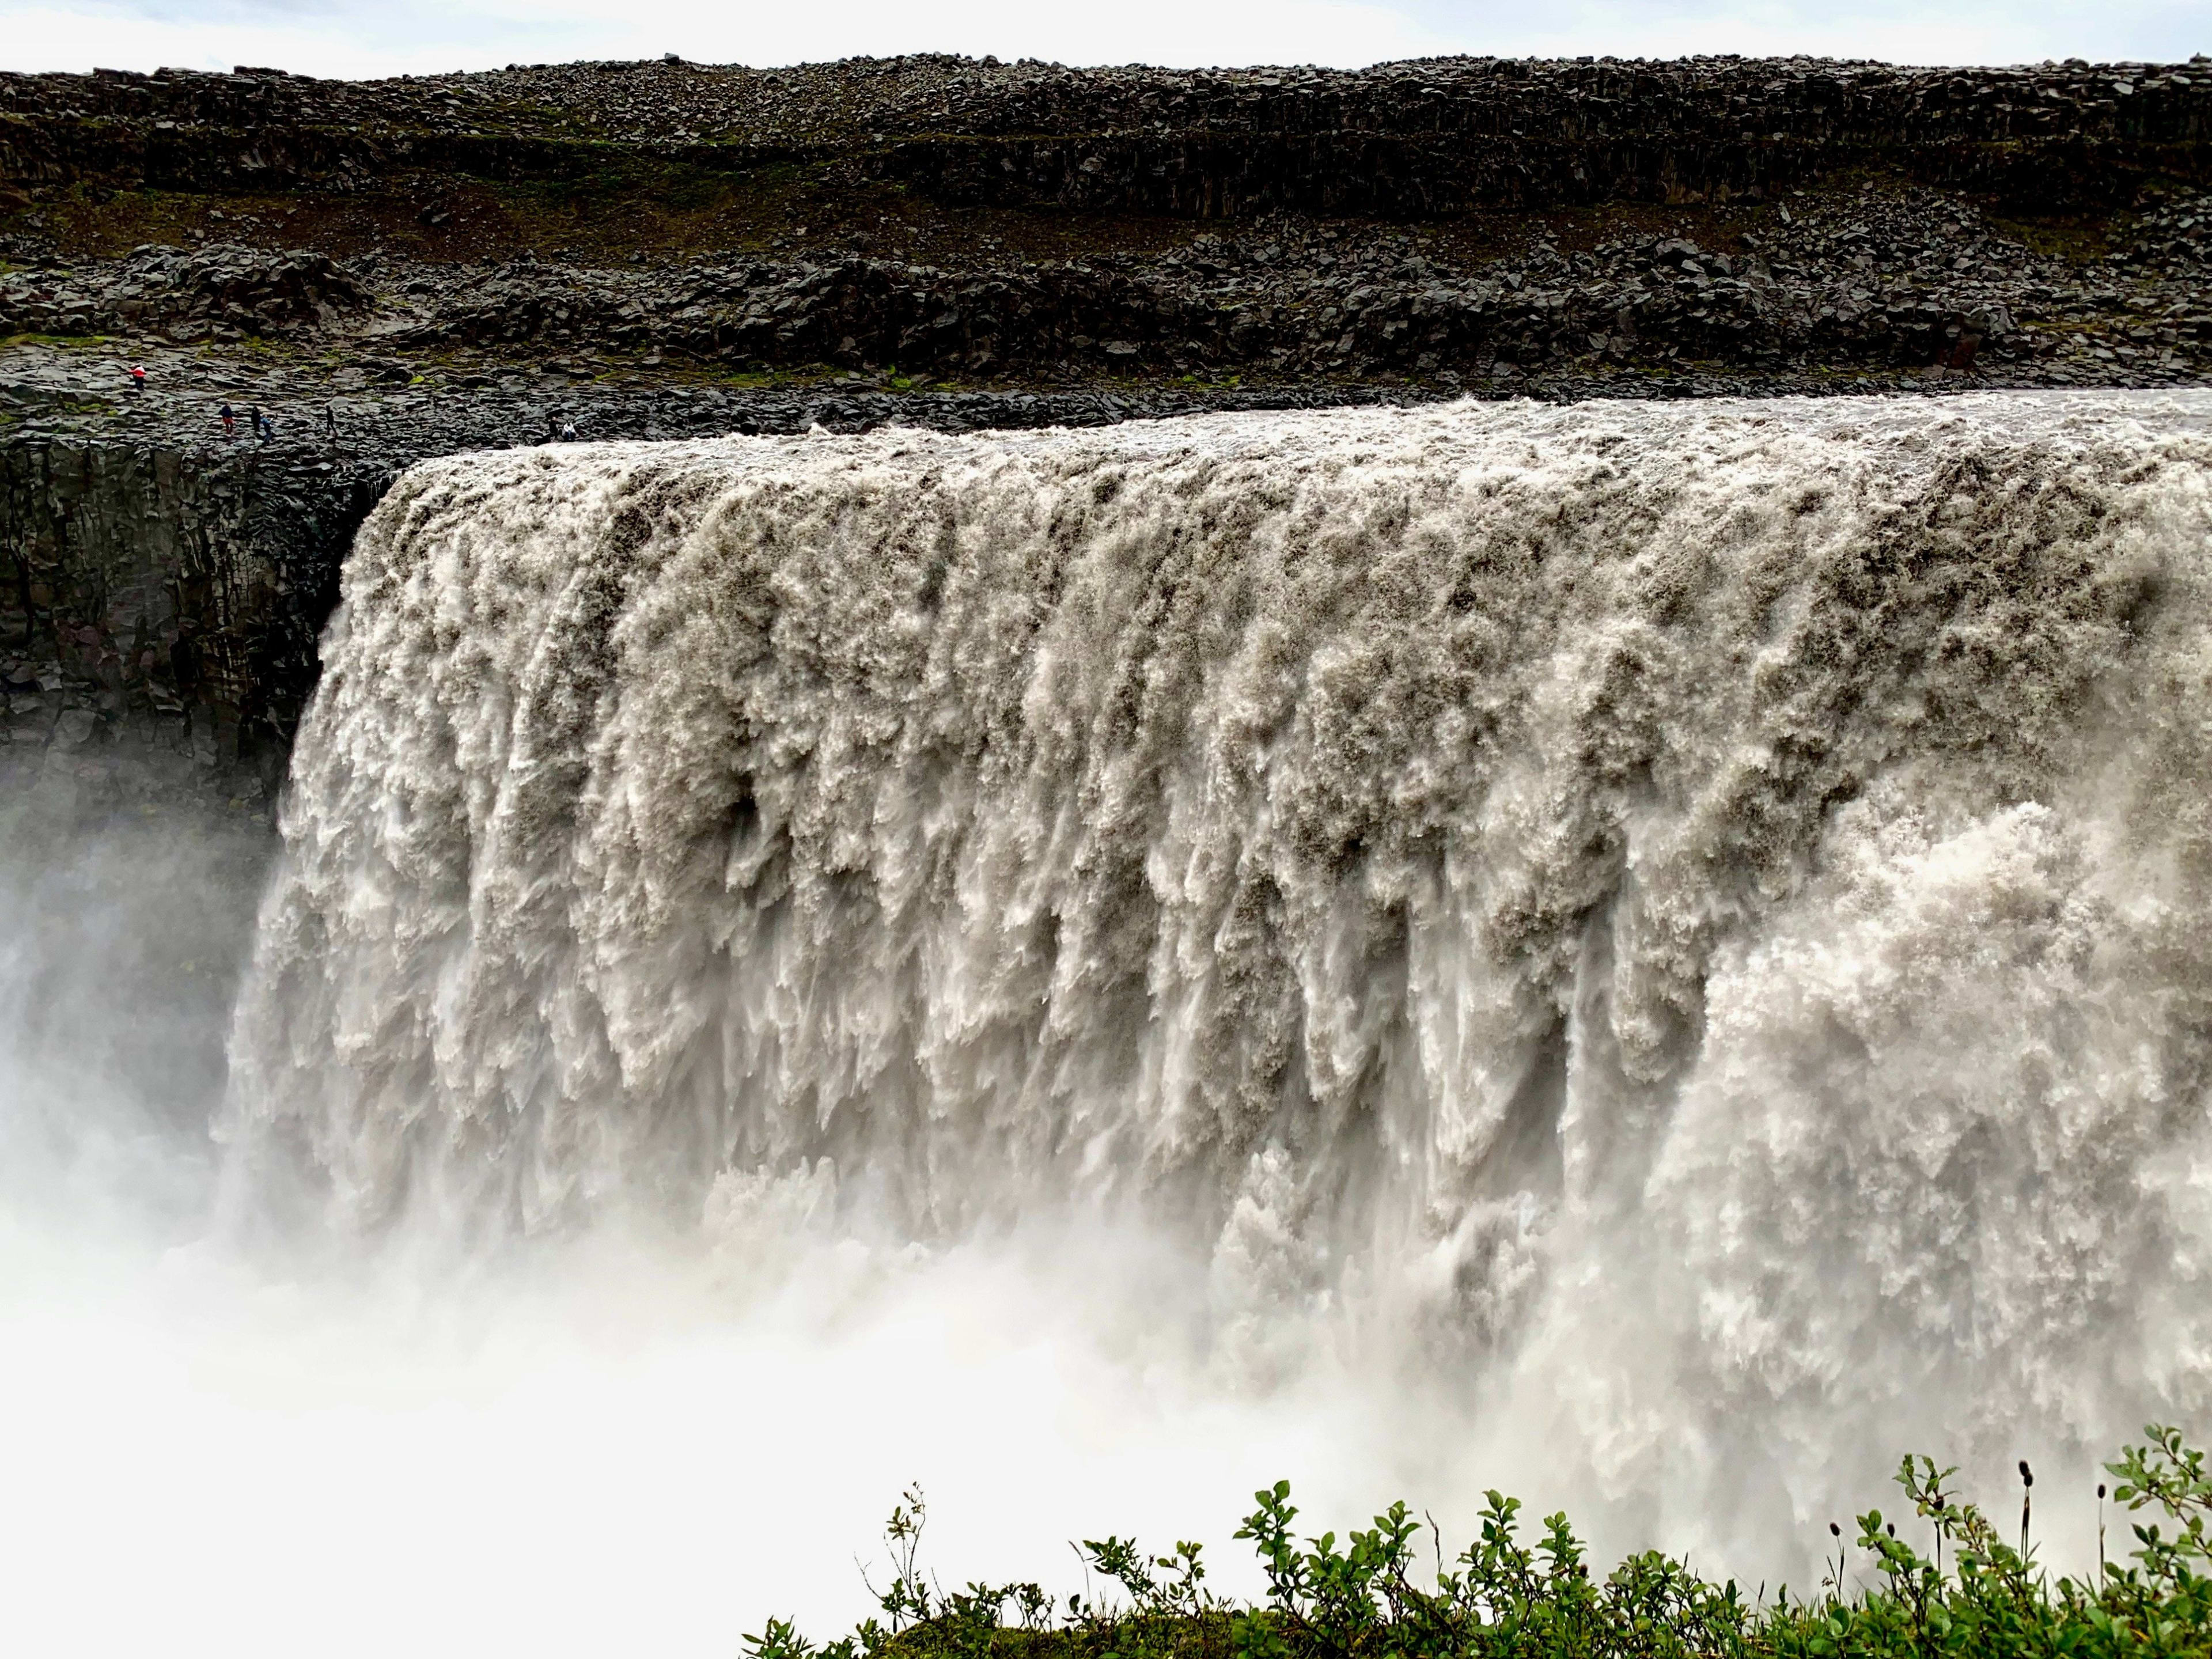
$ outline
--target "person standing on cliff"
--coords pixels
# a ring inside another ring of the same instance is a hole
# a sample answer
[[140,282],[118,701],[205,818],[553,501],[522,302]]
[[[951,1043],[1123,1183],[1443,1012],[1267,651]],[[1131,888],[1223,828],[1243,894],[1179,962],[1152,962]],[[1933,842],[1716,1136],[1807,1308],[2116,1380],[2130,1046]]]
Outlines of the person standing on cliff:
[[226,401],[221,407],[219,416],[223,433],[227,439],[234,436],[234,412],[232,406]]
[[146,373],[143,364],[133,364],[129,372],[132,388],[135,393],[143,394],[145,388]]
[[334,404],[326,401],[324,409],[323,429],[325,437],[334,446],[337,441],[338,432]]

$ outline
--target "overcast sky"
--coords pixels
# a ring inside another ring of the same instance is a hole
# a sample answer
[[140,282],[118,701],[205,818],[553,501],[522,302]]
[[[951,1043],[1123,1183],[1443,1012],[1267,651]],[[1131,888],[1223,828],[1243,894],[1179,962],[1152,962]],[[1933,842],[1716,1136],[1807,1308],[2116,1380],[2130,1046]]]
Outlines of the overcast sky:
[[1809,53],[1916,63],[2002,64],[2057,58],[2180,59],[2212,50],[2212,0],[0,0],[0,67],[30,70],[266,64],[323,76],[363,76],[592,58],[640,58],[672,51],[697,61],[766,64],[934,50],[1088,64],[1141,62],[1175,65],[1270,63],[1351,66],[1428,54],[1676,56],[1692,52]]

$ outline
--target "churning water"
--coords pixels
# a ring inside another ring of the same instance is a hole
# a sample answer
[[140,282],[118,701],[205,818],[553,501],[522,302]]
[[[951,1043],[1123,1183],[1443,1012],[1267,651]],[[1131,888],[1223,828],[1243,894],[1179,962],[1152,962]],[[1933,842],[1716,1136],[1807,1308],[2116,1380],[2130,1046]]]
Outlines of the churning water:
[[[1054,1553],[1076,1532],[1224,1536],[1252,1486],[1291,1474],[1318,1528],[1401,1492],[1451,1524],[1490,1484],[1571,1503],[1609,1549],[1653,1544],[1800,1585],[1829,1516],[1870,1504],[1907,1449],[1992,1470],[2026,1452],[2075,1476],[2149,1416],[2200,1422],[2212,1395],[2212,399],[1991,394],[1948,399],[1452,408],[1199,418],[1081,433],[741,440],[472,454],[417,467],[363,528],[295,757],[283,842],[231,1033],[216,1238],[164,1260],[184,1304],[254,1308],[161,1350],[221,1354],[228,1431],[339,1409],[321,1444],[433,1537],[471,1503],[541,1568],[386,1582],[398,1609],[528,1599],[557,1647],[593,1595],[672,1650],[726,1647],[767,1611],[851,1612],[874,1519],[912,1474],[935,1484],[945,1576],[1069,1575]],[[294,1500],[360,1548],[362,1508],[333,1491]],[[300,1275],[270,1314],[272,1261]]]

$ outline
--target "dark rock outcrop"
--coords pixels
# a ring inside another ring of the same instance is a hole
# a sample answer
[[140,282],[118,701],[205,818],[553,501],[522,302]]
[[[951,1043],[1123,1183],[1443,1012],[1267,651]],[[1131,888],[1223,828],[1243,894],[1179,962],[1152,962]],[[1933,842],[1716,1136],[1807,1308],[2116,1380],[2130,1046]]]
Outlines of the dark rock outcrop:
[[577,177],[605,167],[610,149],[636,148],[696,166],[737,173],[793,161],[841,160],[858,173],[896,179],[942,201],[1231,219],[1268,210],[1413,218],[1486,207],[1526,210],[1609,200],[1721,200],[1801,185],[1841,169],[1887,167],[1919,183],[2047,207],[2121,202],[2153,177],[2204,178],[2204,141],[2212,132],[2212,65],[2067,64],[1948,70],[1815,60],[1425,60],[1357,71],[1096,70],[927,57],[763,70],[659,62],[547,66],[367,83],[325,82],[266,70],[0,76],[0,178],[20,185],[87,177],[176,189],[367,189],[393,167],[429,167],[510,179]]
[[82,336],[145,331],[177,341],[298,336],[332,325],[366,309],[370,298],[349,271],[325,255],[299,250],[270,255],[248,247],[218,246],[183,251],[148,246],[126,259],[81,270],[25,270],[0,276],[0,332]]

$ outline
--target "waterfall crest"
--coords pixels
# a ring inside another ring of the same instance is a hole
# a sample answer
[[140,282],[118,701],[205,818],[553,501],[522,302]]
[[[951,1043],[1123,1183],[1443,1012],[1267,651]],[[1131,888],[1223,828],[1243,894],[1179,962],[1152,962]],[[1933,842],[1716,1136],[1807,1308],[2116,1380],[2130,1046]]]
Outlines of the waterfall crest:
[[1542,1377],[1546,1412],[1615,1424],[1601,1462],[1692,1457],[1734,1413],[1756,1412],[1776,1444],[1899,1443],[1881,1414],[1915,1397],[1952,1437],[2026,1413],[2070,1437],[2210,1401],[2212,945],[2212,401],[1991,394],[1948,399],[1450,408],[1203,417],[1079,433],[750,439],[471,454],[414,469],[362,531],[295,756],[278,875],[236,1023],[226,1139],[255,1181],[305,1170],[346,1225],[373,1229],[418,1212],[524,1233],[638,1206],[723,1228],[857,1213],[919,1241],[972,1234],[1047,1206],[1141,1213],[1191,1243],[1225,1328],[1267,1310],[1329,1310],[1455,1354],[1510,1356],[1493,1386]]

